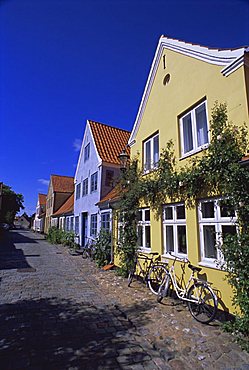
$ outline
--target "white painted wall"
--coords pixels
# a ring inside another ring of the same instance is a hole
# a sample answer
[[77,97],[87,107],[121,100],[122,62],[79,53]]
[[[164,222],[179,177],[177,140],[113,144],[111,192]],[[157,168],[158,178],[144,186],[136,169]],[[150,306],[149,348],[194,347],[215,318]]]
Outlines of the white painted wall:
[[[102,162],[97,152],[90,129],[87,122],[84,135],[80,154],[76,171],[75,178],[75,184],[74,217],[79,216],[79,233],[80,245],[82,245],[82,213],[87,213],[87,236],[90,237],[90,218],[91,214],[98,214],[98,232],[100,227],[100,221],[99,208],[95,205],[100,199],[100,194],[102,171]],[[91,175],[96,172],[98,172],[98,184],[97,191],[91,192]],[[88,178],[88,194],[82,197],[82,190],[83,180]],[[84,162],[84,148],[90,142],[90,156],[88,160]],[[76,186],[81,182],[81,195],[79,199],[76,199]]]

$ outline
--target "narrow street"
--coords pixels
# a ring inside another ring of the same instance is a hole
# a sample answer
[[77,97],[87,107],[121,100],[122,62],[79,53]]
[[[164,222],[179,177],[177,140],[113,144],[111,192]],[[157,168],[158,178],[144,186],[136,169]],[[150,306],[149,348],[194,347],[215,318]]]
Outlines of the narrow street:
[[[29,231],[13,230],[4,235],[0,243],[0,366],[2,370],[28,369],[55,370],[72,369],[131,369],[135,370],[146,369],[200,369],[204,368],[221,369],[249,369],[249,356],[235,344],[230,342],[227,334],[221,334],[218,326],[203,326],[187,316],[185,311],[178,308],[174,311],[166,306],[156,304],[155,297],[149,296],[147,303],[144,288],[128,289],[123,279],[110,272],[104,272],[95,268],[93,263],[69,255],[65,248],[47,243],[42,236]],[[179,336],[179,322],[184,320],[185,325]],[[168,316],[175,319],[174,323],[161,320]],[[200,356],[200,348],[206,346],[205,356]],[[196,337],[196,346],[193,350],[191,342]],[[155,336],[162,345],[156,345]],[[179,340],[173,335],[178,331]],[[189,322],[192,327],[185,327]]]

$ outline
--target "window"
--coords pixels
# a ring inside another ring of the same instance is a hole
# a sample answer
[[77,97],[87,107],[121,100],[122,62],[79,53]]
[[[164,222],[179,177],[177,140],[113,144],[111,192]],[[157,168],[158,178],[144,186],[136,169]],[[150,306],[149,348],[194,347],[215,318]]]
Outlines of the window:
[[85,162],[89,159],[90,155],[90,143],[89,143],[85,146],[84,151],[84,162]]
[[91,215],[90,226],[90,235],[94,237],[97,235],[97,214],[93,214]]
[[88,193],[88,178],[87,178],[83,180],[82,195],[82,196],[86,196]]
[[81,188],[81,183],[80,183],[76,185],[76,199],[79,199],[80,198]]
[[72,231],[74,230],[74,218],[73,215],[70,219],[70,223],[69,230]]
[[96,171],[95,173],[91,175],[91,192],[93,192],[97,190],[97,186],[98,174]]
[[114,171],[110,170],[106,170],[105,182],[105,186],[112,187],[110,186],[114,186],[113,185]]
[[201,149],[202,147],[207,145],[209,141],[208,132],[208,128],[207,111],[206,102],[203,102],[180,118],[180,126],[181,148],[181,154],[182,156],[193,153]]
[[150,221],[150,211],[149,207],[144,209],[140,209],[137,216],[138,224],[137,230],[138,232],[138,247],[150,249],[151,248]]
[[223,260],[222,254],[220,249],[216,247],[222,243],[222,236],[229,234],[234,235],[237,231],[235,223],[236,221],[236,214],[233,208],[228,204],[228,200],[222,199],[210,199],[208,200],[204,200],[199,203],[198,210],[200,233],[200,241],[201,257],[201,261],[213,264]]
[[75,234],[78,235],[79,235],[79,216],[75,216]]
[[70,229],[70,220],[68,216],[66,219],[66,222],[65,231],[69,231]]
[[169,253],[171,252],[176,255],[187,255],[187,244],[186,227],[186,223],[185,208],[184,204],[176,204],[174,205],[170,205],[164,206],[163,211],[163,225],[164,247],[164,253]]
[[109,212],[105,212],[101,214],[101,228],[107,231],[110,231],[110,214]]
[[144,142],[143,145],[143,150],[144,166],[144,170],[147,172],[155,168],[157,168],[159,159],[159,134],[157,134],[152,137]]

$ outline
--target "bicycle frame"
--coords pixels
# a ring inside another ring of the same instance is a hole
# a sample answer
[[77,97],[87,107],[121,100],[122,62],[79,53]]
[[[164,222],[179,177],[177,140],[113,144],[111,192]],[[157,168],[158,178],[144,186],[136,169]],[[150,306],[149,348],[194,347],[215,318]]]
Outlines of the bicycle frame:
[[[177,259],[185,263],[190,262],[186,259],[182,259],[174,255],[175,259],[173,263],[168,272],[175,291],[178,298],[185,301],[196,303],[196,300],[194,300],[186,298],[186,296],[192,282],[195,283],[199,281],[201,281],[194,277],[195,272],[193,271],[192,271],[187,283],[185,286],[185,288],[182,288],[178,285],[175,272],[175,268],[174,265]],[[206,285],[205,282],[201,282],[205,285]]]

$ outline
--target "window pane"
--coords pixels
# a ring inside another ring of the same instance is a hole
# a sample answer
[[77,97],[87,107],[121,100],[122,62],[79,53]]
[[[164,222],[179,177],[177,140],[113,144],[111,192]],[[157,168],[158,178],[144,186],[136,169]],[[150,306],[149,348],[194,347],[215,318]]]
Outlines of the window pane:
[[215,231],[215,226],[209,226],[205,225],[204,227],[203,225],[204,246],[204,253],[206,258],[217,258],[216,242]]
[[139,247],[142,247],[142,243],[143,237],[142,238],[143,234],[143,231],[142,226],[138,226],[138,240],[137,242]]
[[159,135],[158,135],[154,137],[153,142],[153,161],[154,165],[158,163],[159,159]]
[[172,220],[173,218],[173,208],[171,207],[166,207],[165,210],[165,219],[168,220]]
[[214,218],[214,202],[203,202],[201,205],[202,218]]
[[150,210],[145,210],[145,221],[150,221]]
[[151,143],[150,141],[145,144],[145,169],[148,170],[151,168]]
[[198,147],[208,143],[208,134],[207,123],[206,110],[205,103],[195,109],[196,121],[197,135],[197,139]]
[[178,253],[182,253],[185,254],[187,253],[187,249],[186,232],[186,227],[184,226],[177,226],[177,230],[178,244]]
[[220,201],[219,203],[220,207],[221,217],[231,217],[229,218],[235,217],[235,211],[233,207],[228,204],[227,205],[225,201]]
[[173,230],[173,226],[166,226],[166,252],[173,252],[174,250],[174,241]]
[[186,153],[192,150],[193,148],[193,144],[192,127],[191,114],[189,114],[182,119],[183,125],[183,131],[184,149],[184,153]]
[[145,246],[146,248],[150,248],[150,226],[145,226]]
[[185,206],[183,205],[179,205],[181,206],[176,206],[177,219],[185,219]]

